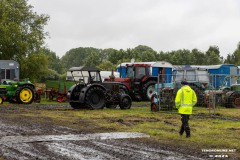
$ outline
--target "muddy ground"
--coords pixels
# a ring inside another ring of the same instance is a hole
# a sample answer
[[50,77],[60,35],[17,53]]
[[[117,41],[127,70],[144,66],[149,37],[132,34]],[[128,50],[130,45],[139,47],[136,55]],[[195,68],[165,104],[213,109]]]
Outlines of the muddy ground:
[[[184,147],[179,147],[179,145],[167,144],[164,142],[155,141],[146,135],[135,137],[130,133],[126,133],[126,135],[122,137],[116,137],[117,133],[113,133],[115,135],[100,135],[97,133],[112,133],[109,130],[90,130],[86,128],[86,130],[81,130],[73,129],[54,124],[51,120],[47,121],[40,121],[23,116],[12,116],[17,113],[23,112],[26,110],[20,110],[17,105],[11,106],[3,105],[0,109],[0,159],[14,159],[18,160],[33,159],[41,159],[45,160],[54,159],[58,160],[77,159],[95,159],[112,160],[116,159],[133,160],[142,160],[149,159],[147,160],[172,159],[190,159],[188,160],[197,159],[207,159],[208,155],[203,154],[195,147],[188,146]],[[33,109],[45,109],[58,107],[59,109],[59,105],[41,105],[35,104],[31,106],[26,106],[26,108]],[[60,106],[61,107],[70,109],[68,103]],[[89,124],[82,124],[87,126]],[[87,123],[83,121],[82,123]]]

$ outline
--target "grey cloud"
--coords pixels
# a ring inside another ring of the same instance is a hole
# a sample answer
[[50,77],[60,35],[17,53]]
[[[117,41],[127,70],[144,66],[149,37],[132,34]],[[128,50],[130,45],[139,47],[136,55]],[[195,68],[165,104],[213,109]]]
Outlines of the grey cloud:
[[47,40],[49,48],[61,56],[67,51],[76,47],[86,47],[126,49],[135,47],[140,44],[147,45],[157,51],[169,51],[179,49],[190,49],[197,48],[204,51],[211,45],[215,45],[219,46],[222,56],[226,57],[227,53],[232,53],[236,48],[240,35],[237,28],[240,28],[240,22],[238,22],[240,18],[239,9],[240,5],[238,0],[224,1],[226,0],[203,0],[199,1],[185,0],[119,0],[67,0],[53,0],[49,1],[29,0],[29,3],[34,6],[34,10],[40,13],[45,13],[50,15],[51,19],[46,29],[50,34],[51,38]]

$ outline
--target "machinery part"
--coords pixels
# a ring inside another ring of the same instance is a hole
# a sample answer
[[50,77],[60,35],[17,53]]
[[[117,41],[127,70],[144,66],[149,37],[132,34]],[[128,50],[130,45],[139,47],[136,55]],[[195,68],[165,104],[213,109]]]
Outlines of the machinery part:
[[106,104],[106,108],[117,108],[118,105]]
[[31,86],[25,85],[23,86],[19,86],[16,90],[16,99],[18,103],[29,104],[33,102],[35,94],[34,90]]
[[126,94],[122,94],[121,96],[119,105],[121,109],[130,109],[132,104],[132,100],[130,96]]
[[240,108],[240,92],[236,91],[230,91],[226,93],[225,102],[225,107],[230,108]]
[[3,104],[4,100],[4,99],[1,95],[0,97],[0,104]]
[[190,85],[191,87],[195,92],[197,96],[197,102],[196,106],[205,106],[205,100],[204,96],[205,92],[204,94],[204,89],[193,84]]
[[36,92],[34,101],[38,103],[40,103],[41,99],[41,94],[37,92]]
[[103,89],[97,86],[92,86],[94,87],[89,88],[89,90],[87,91],[85,99],[86,105],[87,106],[91,109],[100,109],[104,108],[105,104],[105,96],[104,92],[105,93]]
[[126,86],[120,86],[119,93],[122,94],[129,94],[129,92]]
[[145,100],[150,100],[152,96],[154,93],[154,87],[156,83],[155,81],[151,81],[147,82],[147,83],[143,85],[143,93],[144,95],[143,96]]

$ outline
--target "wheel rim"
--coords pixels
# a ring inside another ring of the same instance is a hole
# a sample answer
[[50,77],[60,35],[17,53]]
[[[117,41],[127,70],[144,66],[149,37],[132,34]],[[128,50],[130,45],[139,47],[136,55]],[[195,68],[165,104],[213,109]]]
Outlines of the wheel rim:
[[91,101],[93,105],[97,105],[96,104],[100,103],[101,99],[99,95],[95,93],[95,95],[94,93],[91,97]]
[[129,101],[128,98],[124,98],[123,100],[123,104],[124,106],[128,106],[129,105]]
[[93,109],[98,109],[102,108],[103,105],[104,107],[104,94],[100,91],[94,91],[90,97],[90,104]]
[[31,90],[27,88],[25,88],[21,90],[20,95],[20,100],[25,103],[27,103],[31,101],[33,97],[33,94]]
[[238,108],[240,107],[240,99],[239,95],[235,95],[232,101],[233,107]]
[[147,96],[149,100],[150,100],[152,96],[154,93],[154,85],[152,85],[148,87],[147,92]]

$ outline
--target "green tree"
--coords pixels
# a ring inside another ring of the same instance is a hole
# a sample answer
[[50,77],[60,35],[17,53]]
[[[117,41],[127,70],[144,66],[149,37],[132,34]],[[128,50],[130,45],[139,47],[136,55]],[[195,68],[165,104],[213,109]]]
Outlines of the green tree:
[[[72,49],[67,52],[61,59],[64,68],[68,69],[72,67],[77,67],[87,65],[86,63],[86,59],[90,54],[95,53],[98,58],[99,62],[100,62],[100,52],[101,50],[95,48],[89,47],[83,48],[85,47],[81,47],[73,49]],[[91,60],[92,59],[88,59],[87,62],[89,64]],[[99,64],[94,64],[96,65],[100,64],[98,63]],[[93,58],[95,58],[94,56]]]
[[100,56],[97,52],[93,52],[89,54],[85,59],[85,66],[89,66],[94,67],[98,66],[101,62],[100,61]]
[[154,53],[149,51],[145,51],[140,54],[140,58],[143,62],[147,62],[156,61],[156,57]]
[[148,61],[143,59],[147,57],[144,55],[145,53],[151,56],[150,57],[150,58],[147,59],[150,61],[156,61],[157,52],[155,51],[151,48],[147,46],[143,45],[140,45],[138,46],[133,49],[132,48],[132,53],[133,57],[131,58],[140,59],[143,61]]
[[115,49],[111,48],[107,48],[109,49],[104,49],[103,52],[105,52],[106,56],[106,59],[112,63],[112,64],[116,64],[119,59],[120,57],[121,59],[120,55],[121,56],[119,51]]
[[206,61],[206,65],[214,65],[221,64],[221,60],[219,48],[216,46],[210,46],[208,50],[207,52],[206,50],[206,57],[205,55]]
[[237,46],[237,49],[232,53],[234,54],[228,54],[228,55],[225,61],[224,62],[224,63],[233,64],[240,66],[240,41]]
[[49,19],[49,16],[43,14],[39,15],[32,10],[32,6],[27,4],[27,0],[1,0],[0,5],[0,59],[11,59],[15,60],[19,62],[29,55],[35,52],[41,48],[44,43],[44,40],[47,35],[44,31],[44,27],[47,23]]
[[48,75],[49,71],[47,66],[48,62],[47,56],[41,53],[31,53],[27,58],[23,59],[20,63],[21,75],[20,73],[21,78],[28,78],[32,81],[35,82]]
[[63,65],[59,57],[60,56],[57,56],[55,52],[53,52],[46,48],[45,48],[41,50],[42,53],[47,56],[48,60],[48,68],[53,70],[57,72],[59,74],[63,74],[65,71],[63,67]]
[[102,70],[109,71],[110,71],[114,70],[115,72],[116,68],[116,65],[112,64],[110,61],[107,60],[103,61],[100,65],[96,66]]
[[197,65],[201,65],[205,64],[206,59],[205,58],[205,54],[197,49],[196,48],[192,50],[192,56],[193,56],[192,60],[192,64]]

